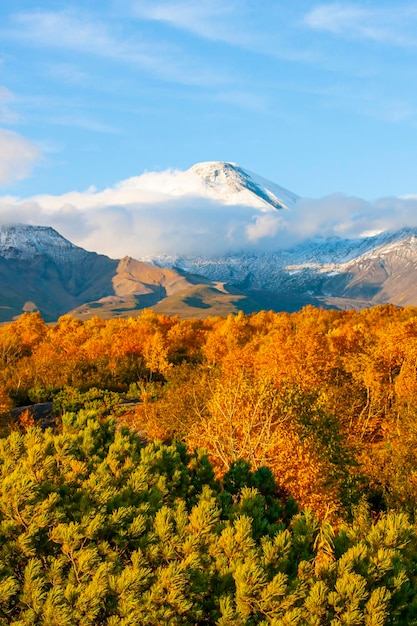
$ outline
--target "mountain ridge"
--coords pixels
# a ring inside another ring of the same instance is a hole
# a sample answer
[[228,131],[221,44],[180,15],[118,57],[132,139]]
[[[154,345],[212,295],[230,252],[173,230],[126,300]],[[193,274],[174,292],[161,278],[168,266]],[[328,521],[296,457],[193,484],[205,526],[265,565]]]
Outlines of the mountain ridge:
[[[48,229],[48,251],[42,252],[39,242],[31,248],[30,259],[25,247],[21,256],[15,240],[12,253],[10,245],[0,245],[0,319],[5,322],[26,310],[39,309],[47,321],[52,321],[64,313],[71,312],[83,318],[95,315],[136,315],[144,308],[154,308],[161,312],[177,314],[184,317],[209,315],[215,310],[227,315],[241,309],[247,312],[269,308],[277,310],[294,310],[308,304],[333,308],[360,308],[389,302],[400,305],[417,305],[417,229],[404,229],[395,233],[387,233],[362,240],[336,240],[310,241],[306,245],[275,253],[245,253],[210,259],[195,258],[175,259],[170,267],[159,267],[155,261],[151,264],[127,256],[119,261],[67,244],[65,257],[57,255],[50,246],[55,231],[59,250],[63,239],[54,229]],[[0,227],[0,242],[11,241]],[[28,226],[30,237],[37,233],[37,227]],[[19,232],[24,232],[26,227],[21,225]],[[41,227],[38,233],[45,234]]]

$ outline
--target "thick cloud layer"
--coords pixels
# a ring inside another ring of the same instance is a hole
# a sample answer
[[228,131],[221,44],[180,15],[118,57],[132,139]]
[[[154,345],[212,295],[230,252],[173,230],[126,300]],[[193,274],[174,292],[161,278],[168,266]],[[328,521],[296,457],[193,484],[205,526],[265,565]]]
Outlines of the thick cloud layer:
[[336,236],[343,238],[353,238],[371,235],[386,230],[395,230],[407,226],[417,226],[417,197],[397,198],[385,198],[370,202],[358,198],[337,194],[318,199],[302,199],[290,210],[267,210],[240,204],[227,204],[228,199],[213,198],[210,191],[194,176],[191,181],[188,172],[168,171],[159,173],[148,173],[129,179],[103,191],[89,189],[84,192],[73,192],[60,196],[42,196],[21,200],[11,197],[0,198],[0,223],[22,223],[52,226],[75,244],[117,258],[127,255],[140,258],[156,255],[216,255],[244,250],[275,250],[289,247],[309,238]]

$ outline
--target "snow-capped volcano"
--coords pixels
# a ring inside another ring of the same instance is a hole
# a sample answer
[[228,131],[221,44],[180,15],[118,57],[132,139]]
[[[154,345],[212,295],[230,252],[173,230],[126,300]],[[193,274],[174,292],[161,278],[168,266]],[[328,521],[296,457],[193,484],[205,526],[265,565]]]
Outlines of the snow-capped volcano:
[[256,208],[262,211],[286,209],[292,207],[299,198],[296,194],[239,166],[235,163],[214,161],[197,163],[185,172],[180,186],[176,187],[170,192],[174,195],[184,195],[191,191],[222,202],[227,205],[243,205]]
[[[50,214],[52,227],[56,214],[64,225],[63,215],[73,225],[88,214],[88,227],[73,244],[51,227],[18,224],[0,227],[0,322],[22,311],[37,308],[50,320],[67,311],[86,305],[83,316],[104,309],[106,315],[117,315],[149,306],[161,306],[161,311],[167,313],[179,311],[186,316],[208,315],[213,306],[215,311],[274,309],[293,310],[307,304],[340,308],[368,306],[387,302],[417,305],[417,228],[385,230],[374,236],[360,236],[332,227],[339,218],[347,220],[339,196],[329,197],[322,216],[315,204],[233,163],[215,162],[198,163],[185,171],[152,172],[128,179],[114,187],[100,192],[92,189],[85,193],[33,199],[44,215]],[[113,258],[87,251],[97,249],[110,253]],[[335,236],[335,232],[345,232],[344,237]],[[311,225],[318,213],[320,221]],[[359,210],[358,224],[363,221]]]

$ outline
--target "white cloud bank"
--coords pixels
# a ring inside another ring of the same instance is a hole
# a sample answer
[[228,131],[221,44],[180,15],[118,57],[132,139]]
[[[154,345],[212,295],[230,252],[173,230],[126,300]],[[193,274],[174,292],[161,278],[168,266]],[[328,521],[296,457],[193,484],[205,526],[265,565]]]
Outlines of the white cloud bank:
[[149,172],[121,182],[115,186],[101,191],[91,188],[83,192],[72,192],[59,196],[44,195],[22,200],[11,197],[0,198],[0,223],[24,223],[52,226],[75,244],[117,258],[127,255],[138,258],[164,254],[169,255],[182,254],[213,255],[244,250],[277,250],[290,247],[308,238],[337,236],[343,238],[362,237],[386,230],[395,230],[408,226],[417,226],[417,198],[384,198],[371,202],[337,193],[320,199],[300,199],[292,209],[267,210],[239,202],[239,195],[231,201],[220,197],[216,198],[199,177],[188,172],[170,170],[163,172]]
[[4,185],[26,178],[30,173],[33,166],[40,156],[40,151],[37,146],[22,136],[10,130],[0,129],[0,185]]

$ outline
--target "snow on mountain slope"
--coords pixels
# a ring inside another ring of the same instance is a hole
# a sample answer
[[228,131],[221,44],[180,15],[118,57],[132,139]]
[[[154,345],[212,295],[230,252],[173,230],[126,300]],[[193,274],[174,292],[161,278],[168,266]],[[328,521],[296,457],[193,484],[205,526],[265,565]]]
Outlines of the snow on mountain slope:
[[[236,163],[218,162],[214,161],[198,163],[185,172],[198,177],[203,184],[203,189],[208,196],[221,201],[227,205],[246,205],[265,211],[273,209],[278,210],[292,207],[298,201],[298,196],[274,183],[240,167]],[[174,195],[181,195],[185,189],[173,189]]]
[[[296,194],[232,162],[211,161],[197,163],[185,171],[173,170],[162,172],[146,172],[141,175],[132,177],[122,182],[113,189],[91,195],[97,204],[105,204],[110,201],[125,204],[139,203],[144,202],[157,203],[163,201],[167,196],[173,198],[189,197],[215,200],[225,205],[242,205],[264,211],[268,211],[292,207],[299,198]],[[78,203],[80,199],[74,198],[74,202]]]
[[317,285],[331,276],[357,274],[361,267],[367,266],[372,259],[382,263],[384,258],[396,258],[400,264],[401,259],[414,259],[417,268],[417,230],[404,229],[395,233],[386,233],[362,239],[340,239],[336,238],[308,240],[290,249],[273,252],[244,252],[209,258],[203,256],[193,257],[153,257],[152,262],[159,266],[172,267],[202,275],[211,280],[223,281],[242,286],[248,289],[259,289],[273,291],[292,288],[297,289],[318,289]]
[[19,224],[11,225],[0,225],[0,256],[6,259],[23,259],[28,260],[32,259],[37,255],[44,255],[56,262],[66,262],[70,257],[74,260],[77,258],[84,259],[89,253],[83,249],[76,246],[62,236],[54,229],[50,227],[38,226]]

